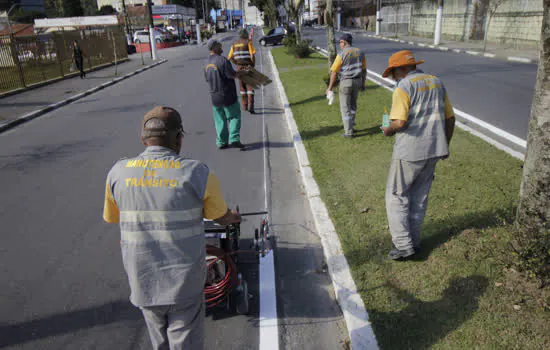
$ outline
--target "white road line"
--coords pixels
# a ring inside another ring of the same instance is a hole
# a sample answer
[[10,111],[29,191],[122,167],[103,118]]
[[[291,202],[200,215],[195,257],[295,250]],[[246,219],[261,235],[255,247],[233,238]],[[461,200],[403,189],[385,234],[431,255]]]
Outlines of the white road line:
[[[279,342],[278,321],[276,291],[274,255],[274,250],[270,250],[264,257],[259,257],[259,317],[259,350],[279,350]],[[265,208],[268,213],[268,219],[270,210],[269,206],[268,187],[268,168],[267,149],[268,145],[266,137],[265,108],[265,102],[264,85],[261,89],[262,97],[262,135],[264,163],[264,182]],[[265,48],[260,49],[260,71],[263,71],[263,52]]]

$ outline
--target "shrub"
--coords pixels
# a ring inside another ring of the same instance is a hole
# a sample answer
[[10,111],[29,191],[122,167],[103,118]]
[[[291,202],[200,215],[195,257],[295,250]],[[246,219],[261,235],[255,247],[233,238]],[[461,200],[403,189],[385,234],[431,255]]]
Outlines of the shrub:
[[310,40],[301,40],[294,43],[293,43],[289,41],[287,48],[287,52],[297,58],[306,58],[310,56],[312,52],[312,50],[310,47],[312,41]]

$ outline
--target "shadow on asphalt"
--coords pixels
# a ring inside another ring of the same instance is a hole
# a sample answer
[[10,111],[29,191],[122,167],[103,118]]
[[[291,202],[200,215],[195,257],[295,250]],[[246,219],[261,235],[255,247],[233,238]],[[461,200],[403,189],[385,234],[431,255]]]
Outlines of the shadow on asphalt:
[[0,326],[0,348],[9,346],[13,346],[27,342],[62,334],[75,333],[80,330],[92,328],[98,326],[110,324],[123,321],[142,321],[142,315],[138,308],[134,307],[129,301],[116,301],[107,304],[75,311],[63,313],[16,324]]
[[[269,142],[268,144],[268,148],[291,148],[295,145],[291,142]],[[264,148],[264,146],[263,142],[253,142],[255,143],[251,143],[245,144],[246,148],[242,150],[244,151],[251,151],[260,149]]]

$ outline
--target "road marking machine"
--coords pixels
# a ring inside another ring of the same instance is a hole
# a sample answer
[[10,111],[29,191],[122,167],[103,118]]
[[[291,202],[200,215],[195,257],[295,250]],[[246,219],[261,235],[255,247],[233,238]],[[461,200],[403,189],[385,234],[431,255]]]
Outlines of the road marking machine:
[[205,238],[209,240],[218,240],[218,245],[206,244],[206,252],[207,274],[204,291],[207,310],[217,307],[225,307],[228,311],[246,315],[249,311],[249,301],[248,284],[239,271],[239,253],[250,252],[263,257],[270,251],[268,224],[266,211],[261,212],[239,213],[243,218],[249,216],[261,216],[260,227],[254,229],[254,240],[250,250],[242,250],[240,244],[241,224],[220,225],[210,220],[205,220]]

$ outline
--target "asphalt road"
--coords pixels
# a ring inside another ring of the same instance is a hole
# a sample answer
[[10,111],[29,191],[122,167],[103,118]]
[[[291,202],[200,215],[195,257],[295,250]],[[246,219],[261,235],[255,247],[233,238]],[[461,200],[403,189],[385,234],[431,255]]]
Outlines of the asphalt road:
[[[3,240],[0,250],[0,349],[150,349],[149,341],[141,313],[128,302],[129,290],[120,255],[118,226],[102,223],[104,183],[107,172],[117,159],[139,154],[143,148],[139,140],[140,122],[144,113],[155,105],[169,105],[181,111],[186,132],[182,153],[190,157],[203,160],[220,179],[225,198],[230,206],[240,205],[241,211],[263,210],[265,206],[263,131],[262,115],[243,114],[242,141],[249,146],[247,151],[229,150],[219,151],[216,147],[210,100],[202,69],[207,53],[205,47],[190,47],[162,50],[160,55],[170,60],[166,63],[0,135],[0,179],[2,194],[0,206]],[[323,255],[297,171],[297,163],[274,84],[265,91],[265,100],[258,96],[257,111],[265,112],[266,132],[269,142],[267,182],[272,229],[276,244],[275,253],[280,349],[339,349],[346,339],[345,323],[335,300],[329,277],[323,267]],[[258,270],[254,256],[243,256],[242,272],[249,283],[252,296],[250,316],[237,316],[218,311],[208,315],[206,325],[206,349],[257,349],[259,341]],[[243,225],[244,239],[250,239],[260,218],[250,218]],[[270,69],[262,53],[263,70],[269,75]],[[224,51],[229,52],[229,36],[224,42]]]
[[[389,56],[396,51],[407,49],[413,51],[418,59],[422,59],[426,62],[418,67],[425,71],[441,78],[447,89],[453,106],[460,110],[525,140],[527,136],[529,116],[533,95],[537,68],[537,64],[529,64],[509,62],[495,59],[441,51],[428,48],[414,47],[410,45],[372,38],[354,34],[354,45],[363,49],[367,56],[368,69],[381,74],[387,66]],[[326,48],[326,34],[324,29],[305,29],[304,36],[313,40],[313,44],[321,47]]]

